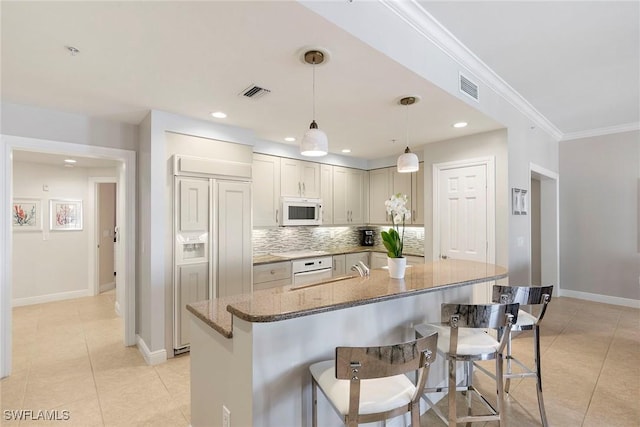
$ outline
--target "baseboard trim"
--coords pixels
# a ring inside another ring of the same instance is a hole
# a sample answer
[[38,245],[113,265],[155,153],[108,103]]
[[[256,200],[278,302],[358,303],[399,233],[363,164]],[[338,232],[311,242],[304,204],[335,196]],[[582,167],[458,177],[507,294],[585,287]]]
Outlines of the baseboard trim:
[[590,293],[570,290],[564,289],[559,289],[559,296],[564,297],[568,297],[586,300],[596,302],[629,307],[636,308],[640,309],[640,300],[631,299]]
[[112,289],[115,289],[116,285],[116,283],[115,282],[111,282],[109,283],[101,284],[99,287],[99,293],[102,293],[108,291]]
[[139,350],[142,354],[145,360],[148,365],[156,365],[167,361],[167,354],[165,349],[160,350],[152,352],[150,350],[143,339],[138,335],[136,335],[136,344]]
[[87,289],[82,289],[84,290],[71,291],[37,296],[21,298],[16,298],[12,300],[12,307],[24,306],[43,303],[58,301],[77,298],[89,296]]

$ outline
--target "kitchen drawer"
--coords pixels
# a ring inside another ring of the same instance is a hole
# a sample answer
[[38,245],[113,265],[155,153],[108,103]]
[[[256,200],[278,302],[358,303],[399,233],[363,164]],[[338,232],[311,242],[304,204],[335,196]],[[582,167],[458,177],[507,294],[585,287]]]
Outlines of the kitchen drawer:
[[[292,275],[291,262],[280,262],[274,263],[253,266],[253,281],[254,285],[260,283],[273,281],[287,279],[290,284]],[[256,289],[255,285],[253,289]]]
[[283,279],[258,283],[254,283],[253,287],[253,291],[263,290],[266,289],[283,286],[287,286],[292,284],[292,279],[290,278],[285,278],[287,279]]

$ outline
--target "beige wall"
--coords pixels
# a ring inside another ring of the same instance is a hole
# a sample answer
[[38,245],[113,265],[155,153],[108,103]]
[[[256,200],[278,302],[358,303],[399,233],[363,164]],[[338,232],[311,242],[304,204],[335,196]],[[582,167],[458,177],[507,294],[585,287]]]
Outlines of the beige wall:
[[496,263],[506,267],[508,263],[508,200],[509,192],[507,182],[507,130],[498,130],[445,141],[427,144],[424,149],[425,186],[424,195],[426,201],[425,214],[425,256],[427,260],[433,259],[433,208],[432,204],[433,196],[433,164],[491,156],[495,157],[495,186],[496,202],[495,206],[496,218]]
[[573,291],[634,300],[640,300],[640,256],[637,239],[638,229],[638,188],[640,176],[640,132],[636,131],[564,142],[560,143],[560,240],[561,288]]
[[116,184],[112,183],[100,183],[98,186],[98,196],[97,194],[99,213],[98,212],[99,223],[98,227],[99,245],[99,281],[100,293],[116,286],[114,274],[115,269],[114,260],[114,239],[116,211]]

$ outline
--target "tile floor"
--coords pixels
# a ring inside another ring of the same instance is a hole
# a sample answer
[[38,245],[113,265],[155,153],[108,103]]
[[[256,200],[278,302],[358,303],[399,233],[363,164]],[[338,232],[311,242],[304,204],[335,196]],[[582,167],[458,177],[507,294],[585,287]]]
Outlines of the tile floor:
[[[114,297],[112,292],[93,297],[15,308],[13,312],[13,374],[0,382],[2,416],[0,424],[27,426],[188,426],[190,406],[189,389],[189,355],[178,357],[158,366],[147,366],[137,349],[122,347],[122,323],[113,311]],[[565,298],[555,298],[550,305],[543,328],[543,381],[548,418],[551,426],[640,426],[640,310]],[[509,425],[523,427],[539,425],[534,380],[514,380],[506,408]],[[70,419],[66,421],[7,421],[5,411],[17,409],[69,411]],[[526,354],[521,360],[530,362],[528,334],[514,339],[514,354]],[[441,426],[441,422],[426,414],[422,419],[422,425]],[[480,377],[480,385],[486,386]]]

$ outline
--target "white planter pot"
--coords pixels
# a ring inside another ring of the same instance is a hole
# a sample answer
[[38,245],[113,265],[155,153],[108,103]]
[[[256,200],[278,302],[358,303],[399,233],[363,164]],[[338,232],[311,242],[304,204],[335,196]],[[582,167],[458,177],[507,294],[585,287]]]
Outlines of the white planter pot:
[[387,260],[388,268],[390,277],[396,279],[400,279],[404,278],[405,274],[406,264],[406,257],[396,258],[392,258],[388,257]]

